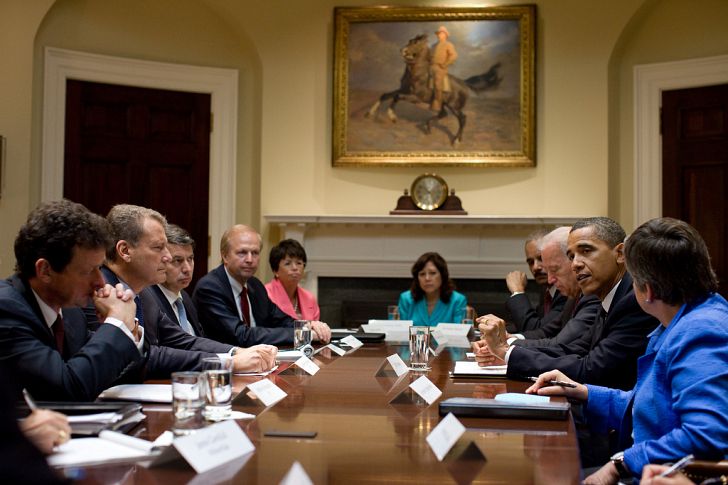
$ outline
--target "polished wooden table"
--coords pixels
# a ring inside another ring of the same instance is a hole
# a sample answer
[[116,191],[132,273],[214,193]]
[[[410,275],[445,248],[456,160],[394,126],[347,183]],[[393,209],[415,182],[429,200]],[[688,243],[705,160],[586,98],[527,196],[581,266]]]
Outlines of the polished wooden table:
[[[314,483],[457,483],[570,484],[579,482],[579,455],[573,421],[459,418],[467,430],[454,449],[440,463],[426,442],[426,437],[440,420],[437,402],[430,406],[396,398],[406,396],[408,384],[424,374],[443,392],[441,399],[452,397],[491,397],[502,392],[523,392],[527,383],[505,380],[451,379],[448,374],[456,360],[465,360],[465,349],[446,349],[431,361],[432,369],[426,373],[409,373],[398,379],[391,370],[381,368],[387,356],[397,352],[407,361],[407,346],[378,344],[364,346],[341,357],[325,349],[313,358],[322,369],[312,377],[295,367],[283,363],[276,372],[267,377],[288,393],[288,397],[268,409],[253,405],[234,405],[234,409],[255,414],[257,419],[237,422],[257,447],[253,455],[198,476],[190,467],[182,463],[148,469],[139,464],[107,465],[85,468],[78,477],[82,483],[147,483],[151,484],[202,483],[279,483],[295,461],[299,461]],[[150,405],[143,408],[148,419],[130,434],[153,440],[172,425],[171,406]],[[271,430],[317,431],[314,439],[264,437],[263,432]],[[240,392],[249,383],[262,378],[235,376],[234,390]],[[475,444],[485,458],[471,456],[470,443]]]

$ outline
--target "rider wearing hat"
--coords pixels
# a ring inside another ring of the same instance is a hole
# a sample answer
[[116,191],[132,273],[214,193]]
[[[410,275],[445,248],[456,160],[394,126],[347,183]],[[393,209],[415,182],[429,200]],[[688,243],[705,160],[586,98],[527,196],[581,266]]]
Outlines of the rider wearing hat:
[[434,46],[431,61],[431,71],[434,87],[434,95],[431,105],[431,109],[438,112],[442,109],[443,93],[451,91],[448,76],[448,67],[455,62],[458,56],[452,43],[448,41],[449,33],[445,26],[440,26],[436,32],[439,42]]

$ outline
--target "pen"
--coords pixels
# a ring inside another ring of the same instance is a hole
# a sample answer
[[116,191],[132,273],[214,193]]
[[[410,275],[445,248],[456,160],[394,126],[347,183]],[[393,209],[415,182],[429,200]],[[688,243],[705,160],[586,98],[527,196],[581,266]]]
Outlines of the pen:
[[[556,380],[551,380],[546,382],[552,386],[558,386],[572,388],[576,388],[577,386],[575,384],[568,382]],[[528,377],[528,379],[534,382],[538,381],[538,377],[536,377],[530,376],[532,377]]]
[[34,411],[38,409],[38,407],[33,399],[27,389],[23,388],[22,391],[24,399],[26,403],[31,411]]
[[694,457],[691,453],[676,462],[671,466],[660,474],[659,477],[667,477],[671,476],[684,468],[688,465],[694,460]]

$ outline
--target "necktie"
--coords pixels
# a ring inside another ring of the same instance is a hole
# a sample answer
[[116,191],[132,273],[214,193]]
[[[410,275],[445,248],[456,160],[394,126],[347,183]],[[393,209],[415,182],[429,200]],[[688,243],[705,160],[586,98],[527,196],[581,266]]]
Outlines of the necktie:
[[243,287],[240,297],[241,297],[241,309],[244,323],[246,326],[250,326],[250,309],[248,299],[247,297],[248,293],[247,287]]
[[136,305],[136,313],[135,315],[138,320],[140,325],[144,327],[143,313],[141,300],[139,296],[135,296],[134,301]]
[[600,311],[598,314],[592,329],[592,333],[591,346],[590,348],[594,348],[600,339],[603,329],[607,315],[607,313],[604,308],[600,306]]
[[544,296],[543,312],[543,316],[549,313],[551,309],[553,300],[553,298],[549,289],[547,289]]
[[182,297],[178,297],[175,301],[175,306],[177,309],[179,317],[179,322],[182,329],[190,335],[194,335],[191,325],[187,317],[185,307],[184,308]]
[[61,315],[59,314],[52,327],[53,334],[55,339],[58,351],[63,355],[64,349],[64,338],[65,336],[64,323]]

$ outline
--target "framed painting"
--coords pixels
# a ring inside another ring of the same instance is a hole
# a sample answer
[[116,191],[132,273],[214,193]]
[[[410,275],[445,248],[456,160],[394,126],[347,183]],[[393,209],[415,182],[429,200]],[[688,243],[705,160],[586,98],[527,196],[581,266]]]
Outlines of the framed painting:
[[535,166],[535,99],[535,5],[477,8],[423,8],[401,7],[335,8],[333,151],[333,166]]

